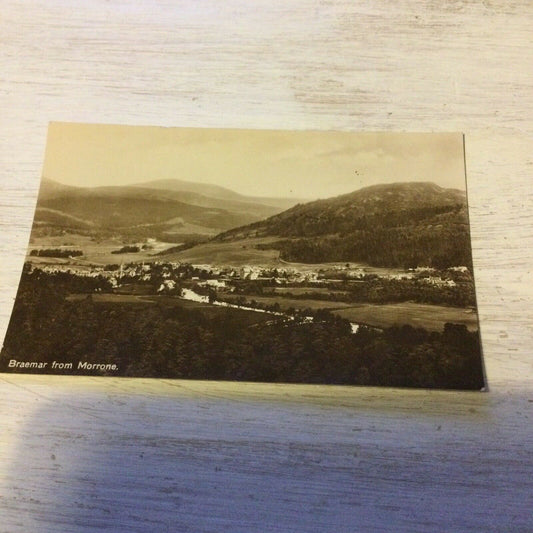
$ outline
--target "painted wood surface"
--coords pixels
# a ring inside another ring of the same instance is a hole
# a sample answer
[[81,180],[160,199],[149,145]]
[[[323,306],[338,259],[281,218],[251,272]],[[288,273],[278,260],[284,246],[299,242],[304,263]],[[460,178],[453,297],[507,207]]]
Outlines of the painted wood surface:
[[5,334],[28,240],[42,163],[49,120],[180,126],[386,131],[463,131],[466,136],[466,157],[476,280],[489,391],[484,394],[331,387],[279,386],[150,380],[43,377],[0,375],[0,532],[171,531],[188,532],[440,531],[533,531],[533,487],[532,240],[532,193],[533,73],[531,64],[533,7],[530,1],[325,1],[319,0],[228,2],[4,0],[0,16],[0,260],[0,337]]

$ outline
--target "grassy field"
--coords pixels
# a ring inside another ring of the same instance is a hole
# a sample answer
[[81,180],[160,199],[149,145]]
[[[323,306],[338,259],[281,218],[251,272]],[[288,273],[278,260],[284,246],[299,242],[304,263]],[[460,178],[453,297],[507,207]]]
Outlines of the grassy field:
[[[33,232],[30,236],[29,248],[56,248],[60,247],[77,248],[82,248],[87,245],[93,245],[96,243],[95,238],[88,235],[84,235],[72,233],[66,233],[62,235],[56,235],[36,236]],[[108,244],[118,244],[119,240],[113,241],[107,239]]]
[[[204,303],[181,299],[174,297],[163,295],[142,296],[130,294],[98,293],[91,294],[93,302],[104,305],[119,305],[123,304],[134,305],[150,305],[159,304],[169,308],[177,307],[200,311],[205,315],[210,318],[218,317],[230,313],[238,316],[239,320],[242,324],[249,325],[258,324],[271,321],[274,315],[268,313],[223,307]],[[81,301],[87,298],[89,294],[72,294],[66,298],[70,301]]]
[[90,295],[86,294],[73,294],[66,297],[67,301],[81,301],[90,296],[95,303],[129,303],[146,304],[146,303],[153,304],[157,302],[154,299],[149,297],[130,294],[95,293]]
[[[267,268],[286,268],[304,272],[315,272],[321,269],[335,273],[335,267],[344,267],[346,263],[319,263],[313,264],[289,262],[280,259],[278,249],[259,250],[255,247],[259,244],[265,244],[277,241],[277,237],[252,238],[229,242],[211,242],[200,244],[183,251],[160,255],[155,255],[180,243],[156,241],[153,249],[127,254],[112,254],[111,252],[119,249],[127,243],[117,238],[105,238],[99,239],[85,235],[69,233],[61,236],[31,236],[28,252],[32,249],[61,248],[79,249],[83,251],[84,256],[61,261],[61,263],[78,265],[91,264],[99,265],[135,262],[172,261],[196,264],[209,264],[215,266],[228,267],[257,266]],[[350,262],[350,268],[358,269],[367,274],[387,275],[392,274],[405,273],[403,269],[374,267]],[[37,258],[28,256],[27,261],[54,264],[53,258]]]
[[[353,304],[306,299],[297,299],[262,296],[246,296],[247,301],[254,300],[259,303],[267,305],[279,303],[281,310],[285,311],[292,307],[296,309],[328,309],[338,315],[355,323],[361,323],[379,327],[389,327],[395,325],[409,324],[414,327],[422,327],[428,330],[442,331],[444,324],[448,322],[466,325],[469,330],[473,331],[478,329],[477,313],[470,309],[407,302],[392,304]],[[170,307],[179,307],[189,309],[199,310],[211,317],[219,316],[224,313],[238,313],[239,319],[248,324],[252,324],[266,322],[272,319],[272,314],[239,309],[230,309],[205,303],[197,302],[164,295],[154,295],[148,296],[128,294],[114,294],[104,293],[91,295],[93,302],[103,304],[128,304],[147,305],[160,304]],[[71,301],[81,301],[89,296],[85,294],[73,294],[66,298]],[[224,300],[235,301],[240,296],[234,295],[226,295]]]
[[153,248],[133,253],[113,254],[112,252],[120,249],[126,244],[122,241],[117,239],[108,239],[98,242],[88,236],[70,234],[63,236],[50,236],[31,239],[28,252],[34,249],[63,248],[81,250],[84,255],[70,259],[60,259],[45,257],[27,256],[26,260],[36,264],[63,264],[84,265],[91,264],[100,265],[161,260],[156,254],[178,244],[158,241],[149,244]]
[[[153,250],[142,250],[136,253],[122,254],[112,254],[111,252],[120,249],[125,243],[118,239],[105,239],[99,242],[88,236],[72,234],[61,236],[32,237],[28,252],[32,249],[59,248],[80,249],[85,254],[72,260],[64,260],[63,263],[78,264],[90,263],[99,265],[146,261],[177,261],[198,264],[207,264],[231,266],[237,267],[247,265],[280,266],[278,250],[259,250],[254,247],[256,243],[271,241],[273,239],[250,239],[237,242],[230,242],[224,243],[216,242],[200,244],[190,249],[161,256],[153,255],[180,243],[157,242]],[[41,259],[28,256],[27,260],[35,262]]]
[[[270,296],[264,296],[246,295],[245,298],[248,302],[252,300],[267,305],[271,305],[277,303],[280,305],[281,310],[286,310],[292,307],[296,309],[304,309],[308,308],[313,310],[320,309],[341,309],[353,305],[348,303],[306,299],[301,299]],[[239,295],[232,295],[224,295],[224,299],[232,302],[238,299]]]
[[[257,266],[295,269],[302,272],[316,271],[320,269],[333,269],[337,266],[343,266],[347,263],[318,263],[314,264],[300,263],[293,263],[282,260],[279,256],[279,251],[274,249],[260,250],[255,247],[259,244],[268,244],[280,239],[276,237],[265,237],[261,238],[252,238],[228,242],[212,242],[201,244],[187,250],[164,256],[165,260],[187,262],[195,264],[206,264],[239,267],[249,265]],[[374,267],[353,263],[349,264],[353,268],[359,268],[368,274],[386,275],[390,274],[403,273],[403,269]]]
[[335,311],[337,314],[353,322],[365,323],[379,327],[387,327],[397,324],[408,324],[414,327],[422,327],[429,330],[441,331],[445,323],[448,322],[466,325],[468,329],[472,331],[478,329],[478,320],[477,315],[474,311],[469,309],[407,302],[391,304],[361,304]]
[[301,295],[308,294],[314,294],[327,295],[331,294],[337,296],[343,296],[349,294],[348,292],[344,291],[339,291],[331,290],[325,287],[276,287],[272,289],[272,293],[284,295],[285,294]]
[[[282,311],[286,311],[290,307],[297,309],[328,309],[338,315],[355,323],[361,323],[379,327],[389,327],[395,325],[408,324],[414,327],[422,327],[429,330],[441,331],[445,323],[448,322],[466,325],[469,330],[478,330],[477,314],[471,309],[407,302],[391,304],[357,304],[307,299],[296,299],[272,296],[260,296],[246,295],[246,301],[254,300],[259,303],[267,305],[278,303]],[[235,300],[240,296],[234,295],[227,295],[224,299]]]
[[271,242],[273,239],[245,239],[241,241],[229,242],[212,242],[198,245],[192,248],[173,254],[165,255],[164,259],[170,261],[178,261],[196,264],[209,264],[223,266],[232,266],[237,267],[247,265],[258,265],[268,267],[281,265],[278,258],[280,253],[276,250],[258,250],[254,246],[259,243]]

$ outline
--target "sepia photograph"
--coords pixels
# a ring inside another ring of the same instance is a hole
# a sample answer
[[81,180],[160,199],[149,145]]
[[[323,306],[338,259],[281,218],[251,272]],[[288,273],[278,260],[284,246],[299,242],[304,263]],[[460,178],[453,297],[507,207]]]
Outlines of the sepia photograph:
[[16,300],[0,357],[0,372],[10,372],[237,381],[483,390],[485,386],[469,226],[463,134],[459,133],[359,133],[335,131],[302,131],[175,128],[51,122],[35,215]]

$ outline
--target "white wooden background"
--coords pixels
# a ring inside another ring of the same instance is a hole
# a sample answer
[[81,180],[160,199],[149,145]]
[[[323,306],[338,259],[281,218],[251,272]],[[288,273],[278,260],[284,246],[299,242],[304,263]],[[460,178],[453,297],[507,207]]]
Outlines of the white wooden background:
[[225,0],[108,0],[3,0],[0,13],[0,338],[4,337],[28,240],[44,152],[47,123],[52,120],[181,126],[392,131],[463,131],[466,135],[468,184],[479,309],[490,392],[485,394],[304,386],[279,386],[170,381],[0,375],[0,532],[247,532],[464,531],[533,532],[533,467],[532,262],[533,3],[529,0]]

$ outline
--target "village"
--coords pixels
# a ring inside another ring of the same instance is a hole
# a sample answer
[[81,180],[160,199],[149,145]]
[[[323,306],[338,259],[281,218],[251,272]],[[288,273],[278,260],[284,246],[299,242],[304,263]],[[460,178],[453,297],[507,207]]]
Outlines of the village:
[[38,269],[48,274],[65,273],[81,278],[92,278],[103,282],[95,285],[94,292],[108,292],[144,295],[166,295],[208,302],[225,300],[231,302],[240,296],[260,296],[278,300],[289,297],[338,301],[354,301],[354,295],[373,291],[373,298],[386,298],[387,291],[393,286],[395,291],[400,287],[410,287],[436,294],[448,291],[458,292],[465,281],[470,284],[471,276],[467,267],[454,267],[441,271],[431,268],[419,268],[402,271],[385,271],[379,275],[365,271],[360,265],[336,264],[315,266],[309,265],[270,267],[253,265],[233,266],[221,266],[209,264],[193,264],[178,262],[153,261],[102,265],[77,264],[73,262],[66,264],[26,264],[29,271]]
[[[150,283],[157,279],[161,281],[156,292],[172,291],[180,280],[194,282],[200,287],[209,287],[222,291],[233,292],[238,284],[244,282],[255,282],[277,286],[310,286],[326,288],[332,284],[347,284],[362,283],[378,276],[367,273],[364,268],[348,265],[331,265],[330,267],[313,269],[309,264],[302,268],[290,267],[277,268],[249,265],[238,267],[223,267],[207,264],[194,264],[175,262],[154,261],[154,262],[88,266],[71,264],[30,265],[30,269],[38,268],[47,273],[65,272],[82,277],[103,278],[107,279],[114,289],[133,282]],[[457,275],[468,275],[468,267],[460,266],[441,271],[428,267],[418,267],[401,273],[393,272],[379,276],[389,280],[410,280],[415,279],[422,283],[438,287],[455,287]]]

